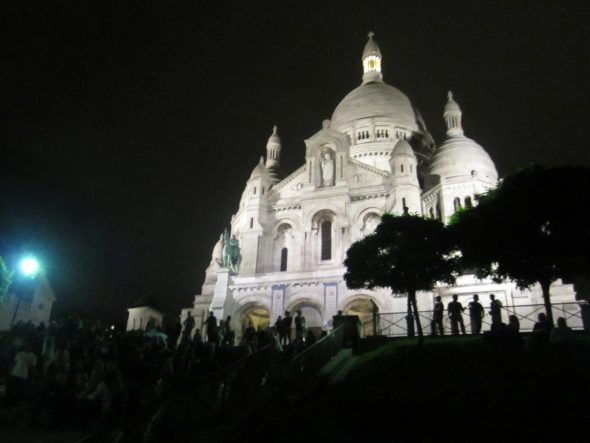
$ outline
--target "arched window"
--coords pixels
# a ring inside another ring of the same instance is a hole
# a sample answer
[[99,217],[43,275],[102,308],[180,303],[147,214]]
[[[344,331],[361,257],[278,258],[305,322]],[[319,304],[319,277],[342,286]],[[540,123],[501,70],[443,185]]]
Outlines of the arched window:
[[288,253],[288,249],[285,247],[284,246],[281,250],[281,251],[280,272],[284,272],[287,271]]
[[250,229],[254,228],[253,227],[253,218],[250,218]]
[[460,198],[456,197],[453,202],[454,206],[454,210],[455,212],[461,208],[461,202]]
[[253,189],[253,194],[256,195],[257,189],[255,186]]
[[471,208],[473,207],[472,200],[470,196],[469,196],[465,198],[465,207],[467,208]]
[[402,163],[400,166],[400,170],[403,174],[404,170],[404,166]]
[[263,186],[261,190],[261,195],[264,195],[265,191],[265,189]]
[[436,207],[436,218],[439,219],[441,218],[441,211],[440,204],[441,203],[437,202]]
[[435,217],[434,209],[431,207],[429,210],[429,214],[431,219],[434,219]]
[[332,223],[329,219],[321,222],[321,260],[331,260],[332,244]]

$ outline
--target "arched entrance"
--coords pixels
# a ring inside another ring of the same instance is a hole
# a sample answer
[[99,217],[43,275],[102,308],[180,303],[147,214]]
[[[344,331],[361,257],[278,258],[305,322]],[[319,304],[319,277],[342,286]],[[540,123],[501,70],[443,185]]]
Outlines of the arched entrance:
[[[343,315],[354,315],[358,316],[361,323],[361,332],[363,336],[379,334],[378,313],[379,311],[377,305],[369,298],[363,297],[361,298],[357,298],[348,303],[343,310]],[[376,316],[374,325],[374,315]]]
[[[289,310],[294,319],[297,311],[300,310],[303,317],[305,317],[305,321],[307,329],[312,331],[318,339],[323,329],[323,317],[320,308],[312,302],[308,300],[298,300],[291,304]],[[293,320],[292,332],[295,336],[295,324]]]
[[269,309],[263,306],[259,305],[252,305],[247,307],[241,312],[240,319],[241,331],[242,335],[245,329],[249,326],[250,322],[257,331],[261,330],[265,330],[269,327],[270,323],[270,313]]

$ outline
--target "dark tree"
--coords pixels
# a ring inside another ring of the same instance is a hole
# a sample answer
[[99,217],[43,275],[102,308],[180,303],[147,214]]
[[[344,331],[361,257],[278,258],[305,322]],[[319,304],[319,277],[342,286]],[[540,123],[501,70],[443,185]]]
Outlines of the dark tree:
[[0,255],[0,305],[2,305],[3,301],[9,290],[12,283],[12,279],[13,271],[10,271],[6,265],[2,257]]
[[558,279],[572,279],[588,272],[590,253],[590,232],[584,211],[589,207],[590,169],[583,167],[562,167],[547,169],[536,166],[521,171],[504,179],[496,189],[477,198],[478,204],[475,208],[461,212],[451,221],[450,229],[461,252],[463,267],[474,268],[479,277],[492,277],[497,281],[513,279],[520,288],[527,288],[537,283],[541,286],[547,315],[552,326],[553,320],[550,299],[550,285]]
[[423,343],[423,333],[416,303],[416,291],[431,291],[437,282],[455,283],[455,261],[451,256],[452,249],[443,225],[439,221],[426,219],[418,216],[405,215],[400,217],[385,214],[374,233],[355,243],[349,248],[345,262],[347,269],[344,277],[348,288],[363,288],[388,287],[395,293],[406,293],[408,297],[408,315],[415,317],[419,338],[419,343]]

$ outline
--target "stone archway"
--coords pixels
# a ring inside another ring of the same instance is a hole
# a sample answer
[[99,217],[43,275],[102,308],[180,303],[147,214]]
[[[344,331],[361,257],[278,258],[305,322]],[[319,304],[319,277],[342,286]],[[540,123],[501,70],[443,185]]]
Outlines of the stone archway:
[[242,336],[245,330],[251,322],[254,327],[257,331],[266,330],[270,325],[270,312],[268,308],[262,305],[256,304],[249,304],[240,310],[239,314],[240,330],[240,336]]
[[[379,311],[378,306],[372,302],[371,297],[364,297],[356,297],[347,303],[342,310],[344,315],[354,315],[358,316],[361,323],[361,327],[362,335],[366,336],[371,335],[379,334],[378,316],[376,325],[373,324],[373,320],[374,310],[377,315]],[[377,331],[373,330],[377,328]]]
[[[307,329],[312,331],[318,339],[323,329],[323,317],[321,309],[317,304],[307,299],[299,299],[290,304],[288,309],[293,317],[295,318],[297,310],[300,310],[305,319]],[[295,326],[293,321],[293,335],[295,334],[294,330]]]

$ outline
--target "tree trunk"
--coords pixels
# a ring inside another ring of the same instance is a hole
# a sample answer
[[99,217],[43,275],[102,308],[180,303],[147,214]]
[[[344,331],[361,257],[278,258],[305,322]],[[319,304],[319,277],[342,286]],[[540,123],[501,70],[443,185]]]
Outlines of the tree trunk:
[[412,312],[412,306],[410,296],[408,293],[407,300],[407,314],[406,319],[407,331],[407,335],[411,338],[415,336],[414,329],[414,320]]
[[419,313],[417,308],[416,297],[416,293],[415,291],[411,291],[408,295],[410,299],[412,306],[413,310],[413,314],[415,318],[416,322],[416,326],[418,331],[418,345],[422,345],[424,341],[423,332],[420,319]]
[[551,281],[541,281],[540,283],[542,290],[543,299],[545,307],[547,317],[550,327],[553,328],[554,324],[552,309],[550,298],[550,289]]

